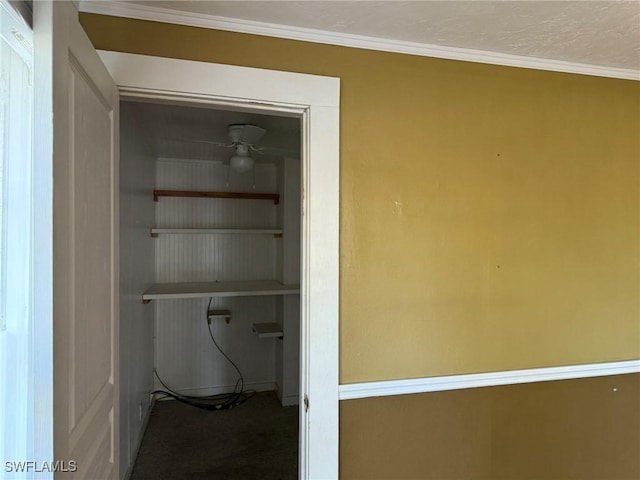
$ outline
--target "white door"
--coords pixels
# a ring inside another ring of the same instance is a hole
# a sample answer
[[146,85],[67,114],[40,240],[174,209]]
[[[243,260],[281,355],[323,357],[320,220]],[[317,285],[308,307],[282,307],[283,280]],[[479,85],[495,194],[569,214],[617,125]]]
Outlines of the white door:
[[54,394],[54,458],[66,462],[65,469],[76,472],[56,473],[56,478],[101,479],[118,478],[118,354],[118,250],[118,152],[117,143],[119,99],[117,89],[78,21],[76,8],[70,1],[34,2],[36,32],[48,23],[51,33],[53,84],[53,323]]

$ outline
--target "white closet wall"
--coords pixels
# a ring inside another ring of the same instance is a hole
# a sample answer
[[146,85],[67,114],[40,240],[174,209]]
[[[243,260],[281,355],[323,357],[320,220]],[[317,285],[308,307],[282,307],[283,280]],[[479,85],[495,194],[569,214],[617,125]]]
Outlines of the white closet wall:
[[141,301],[141,295],[154,281],[154,242],[148,232],[155,222],[154,204],[153,199],[155,158],[152,154],[152,148],[138,128],[139,124],[130,103],[122,102],[120,112],[121,131],[120,136],[120,292],[120,332],[119,339],[120,361],[120,467],[123,473],[131,465],[142,433],[142,423],[150,405],[150,394],[153,384],[152,376],[153,362],[153,311],[150,305],[144,305]]
[[[238,375],[226,359],[218,352],[210,338],[206,321],[208,299],[186,299],[154,300],[151,305],[155,313],[155,365],[163,381],[174,390],[189,394],[212,394],[230,391],[234,388]],[[155,283],[177,282],[264,280],[276,278],[276,240],[272,234],[161,234],[155,239]],[[259,339],[252,331],[252,323],[276,321],[276,298],[272,296],[252,297],[215,297],[211,306],[232,311],[229,325],[221,319],[214,320],[211,329],[218,344],[236,364],[244,376],[245,387],[260,390],[274,390],[276,365],[275,352],[277,338]],[[162,197],[155,204],[155,222],[157,228],[276,228],[276,208],[273,201],[238,199],[170,198]],[[156,161],[156,188],[169,190],[234,191],[272,193],[277,191],[276,166],[272,164],[255,164],[255,191],[251,172],[242,174],[233,171],[226,186],[228,167],[218,162],[161,158]]]
[[[299,284],[301,269],[300,263],[301,225],[301,168],[299,160],[286,158],[278,164],[277,174],[278,178],[278,190],[281,200],[277,208],[278,224],[283,230],[282,236],[277,243],[276,261],[277,269],[277,279],[284,284]],[[283,341],[276,344],[276,392],[283,406],[298,404],[299,400],[300,328],[300,294],[280,296],[276,300],[276,314],[277,320],[285,334]]]

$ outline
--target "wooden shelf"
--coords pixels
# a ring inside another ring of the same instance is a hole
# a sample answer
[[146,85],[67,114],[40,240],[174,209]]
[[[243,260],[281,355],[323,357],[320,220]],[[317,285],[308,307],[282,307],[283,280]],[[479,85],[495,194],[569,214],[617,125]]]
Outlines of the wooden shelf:
[[211,228],[151,228],[151,236],[156,237],[159,235],[184,234],[232,234],[267,235],[282,236],[283,230],[281,229],[233,229]]
[[277,323],[273,322],[274,323],[254,323],[252,327],[253,332],[256,333],[259,338],[272,338],[276,337],[279,338],[283,338],[283,329]]
[[266,280],[264,281],[209,282],[167,283],[161,283],[152,285],[142,296],[143,302],[147,303],[152,300],[157,299],[177,299],[219,297],[256,296],[281,295],[294,294],[299,293],[299,285],[285,285],[274,280]]
[[159,197],[179,197],[202,198],[244,199],[261,200],[270,200],[277,204],[279,203],[279,194],[275,193],[233,192],[205,191],[191,191],[169,190],[154,190],[153,193],[154,201],[158,201]]

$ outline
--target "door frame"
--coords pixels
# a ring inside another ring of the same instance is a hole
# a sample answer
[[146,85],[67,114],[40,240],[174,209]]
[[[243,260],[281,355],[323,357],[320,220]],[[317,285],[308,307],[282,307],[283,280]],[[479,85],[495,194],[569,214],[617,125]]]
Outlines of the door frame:
[[302,156],[301,283],[300,410],[299,479],[338,479],[338,398],[339,258],[339,102],[340,80],[336,78],[107,51],[98,51],[100,56],[116,83],[123,99],[130,98],[206,104],[272,114],[300,116],[302,120]]

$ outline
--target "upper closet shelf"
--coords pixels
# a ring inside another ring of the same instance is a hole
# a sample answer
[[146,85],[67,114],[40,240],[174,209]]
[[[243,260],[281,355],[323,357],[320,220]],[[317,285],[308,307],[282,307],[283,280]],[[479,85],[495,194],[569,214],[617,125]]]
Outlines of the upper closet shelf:
[[208,191],[192,191],[170,190],[153,190],[154,201],[158,201],[160,196],[170,197],[210,198],[237,199],[270,200],[277,204],[279,203],[279,194],[275,193],[263,193],[241,192],[230,192]]
[[299,293],[299,285],[285,285],[274,280],[266,280],[262,281],[211,282],[166,283],[154,284],[142,296],[144,303],[148,302],[155,299],[174,299],[220,297],[253,296],[282,295]]
[[158,235],[175,234],[251,234],[260,235],[264,234],[277,236],[281,236],[284,230],[280,229],[235,229],[213,228],[151,228],[151,237],[157,237]]

